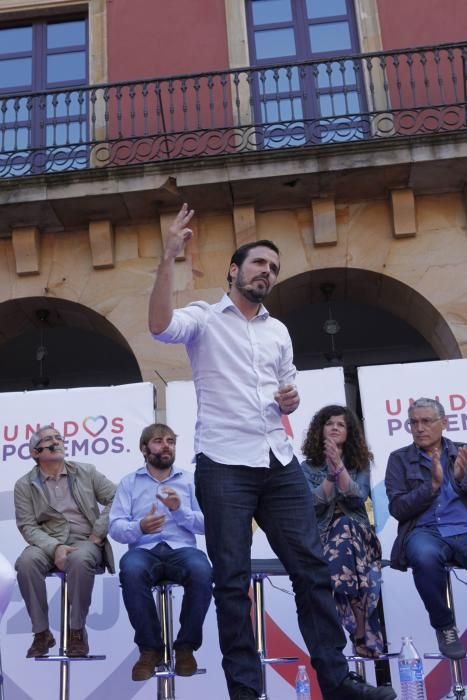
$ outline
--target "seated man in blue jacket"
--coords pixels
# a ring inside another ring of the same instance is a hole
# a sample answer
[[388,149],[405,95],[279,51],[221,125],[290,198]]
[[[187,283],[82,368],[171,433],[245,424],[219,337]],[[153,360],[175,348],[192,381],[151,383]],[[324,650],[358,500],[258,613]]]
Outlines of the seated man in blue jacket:
[[211,567],[205,554],[197,548],[195,535],[204,533],[204,518],[194,494],[193,474],[174,467],[177,437],[170,427],[163,424],[154,424],[146,427],[141,433],[140,448],[145,459],[145,465],[123,478],[118,487],[110,514],[109,534],[117,541],[128,544],[129,550],[120,560],[120,578],[124,603],[131,623],[135,631],[135,641],[140,651],[140,657],[132,669],[133,681],[143,681],[152,677],[156,669],[163,661],[164,651],[160,623],[151,588],[162,580],[168,579],[184,586],[184,593],[180,617],[180,629],[174,645],[176,675],[189,676],[196,672],[198,666],[192,652],[201,646],[203,624],[212,596],[212,578]]
[[467,569],[467,447],[443,437],[441,432],[448,426],[444,408],[436,399],[420,398],[409,406],[408,414],[414,442],[410,445],[392,452],[389,457],[385,481],[391,515],[399,521],[398,534],[391,551],[391,567],[402,570],[412,567],[415,584],[429,615],[430,622],[436,633],[440,652],[449,658],[462,659],[466,653],[454,624],[453,614],[446,605],[446,562],[452,562]]

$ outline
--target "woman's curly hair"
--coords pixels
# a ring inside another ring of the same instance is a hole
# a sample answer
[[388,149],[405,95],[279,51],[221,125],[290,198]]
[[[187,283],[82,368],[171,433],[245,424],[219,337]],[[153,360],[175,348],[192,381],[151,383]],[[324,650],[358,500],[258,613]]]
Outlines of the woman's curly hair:
[[329,405],[320,409],[313,417],[309,426],[302,448],[304,456],[315,465],[322,465],[325,461],[324,451],[323,430],[324,426],[331,417],[344,415],[347,429],[347,438],[343,446],[343,460],[347,468],[353,468],[359,471],[367,469],[373,457],[367,446],[359,419],[351,410],[344,406],[336,405]]

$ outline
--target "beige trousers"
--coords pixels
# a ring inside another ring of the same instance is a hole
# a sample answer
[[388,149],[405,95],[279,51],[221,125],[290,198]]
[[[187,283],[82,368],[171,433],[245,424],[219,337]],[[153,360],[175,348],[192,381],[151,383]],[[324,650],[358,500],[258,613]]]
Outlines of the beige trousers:
[[[86,539],[69,543],[78,548],[67,556],[67,564],[66,569],[70,607],[70,629],[80,629],[84,626],[91,602],[92,593],[96,571],[103,568],[103,548]],[[45,579],[47,575],[54,567],[53,559],[37,546],[27,546],[16,562],[17,578],[19,587],[32,623],[32,629],[33,633],[41,632],[49,628],[47,595]]]

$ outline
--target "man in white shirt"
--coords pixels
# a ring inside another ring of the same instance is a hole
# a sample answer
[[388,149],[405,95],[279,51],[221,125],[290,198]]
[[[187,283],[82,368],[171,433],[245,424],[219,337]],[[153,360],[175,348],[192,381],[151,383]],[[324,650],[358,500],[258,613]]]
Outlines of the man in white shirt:
[[291,340],[285,325],[269,316],[262,302],[276,282],[280,267],[279,251],[271,241],[262,240],[242,246],[233,255],[228,273],[229,292],[214,306],[200,300],[182,309],[172,310],[174,261],[193,234],[188,225],[194,213],[185,203],[169,229],[164,252],[150,300],[149,327],[154,337],[164,342],[185,344],[191,362],[198,403],[195,446],[197,464],[195,478],[198,500],[205,517],[205,530],[208,552],[213,565],[214,591],[223,664],[230,698],[234,700],[255,700],[261,692],[261,669],[251,625],[249,591],[251,567],[250,563],[253,517],[265,532],[270,544],[290,575],[296,598],[299,626],[311,656],[325,700],[391,700],[397,696],[391,688],[374,688],[350,672],[342,650],[345,645],[345,637],[338,621],[326,562],[323,557],[310,493],[281,421],[281,415],[293,412],[299,405]]

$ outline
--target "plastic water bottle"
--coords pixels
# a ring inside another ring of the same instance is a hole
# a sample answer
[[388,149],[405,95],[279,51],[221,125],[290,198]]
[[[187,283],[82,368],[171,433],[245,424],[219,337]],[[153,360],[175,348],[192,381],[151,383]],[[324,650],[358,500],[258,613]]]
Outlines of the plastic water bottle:
[[310,682],[304,665],[298,665],[298,672],[296,678],[295,688],[296,692],[296,700],[311,700],[310,687]]
[[402,637],[402,646],[398,660],[401,689],[401,700],[426,700],[423,666],[421,658],[414,645],[411,637]]

